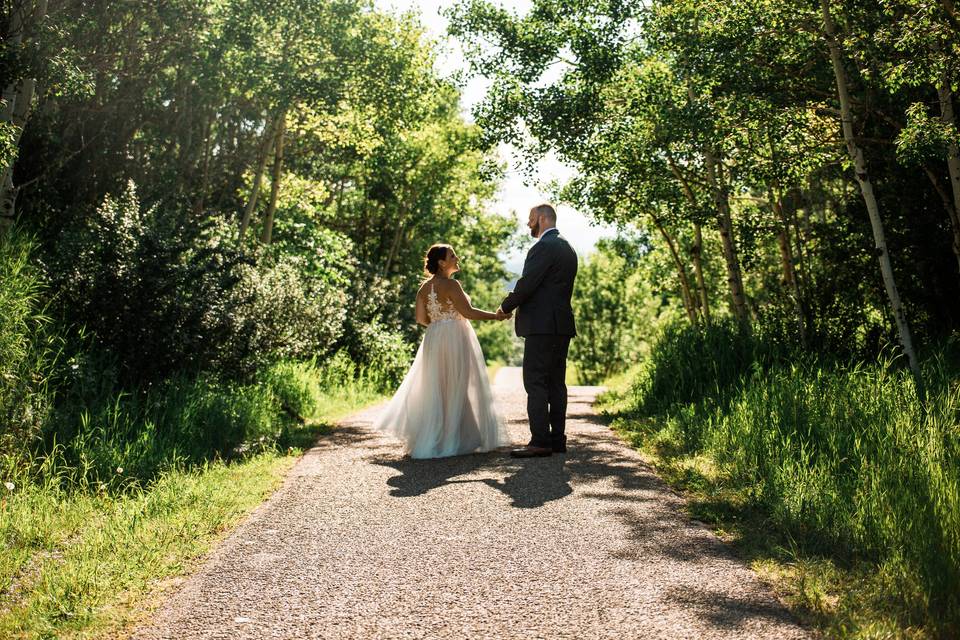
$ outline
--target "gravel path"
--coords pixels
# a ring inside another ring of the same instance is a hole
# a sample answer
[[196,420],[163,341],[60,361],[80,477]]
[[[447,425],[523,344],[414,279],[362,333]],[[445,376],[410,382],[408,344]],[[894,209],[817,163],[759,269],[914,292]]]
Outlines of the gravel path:
[[[289,474],[282,488],[215,550],[200,571],[163,605],[149,627],[137,629],[134,638],[699,638],[804,638],[808,636],[762,584],[711,532],[683,515],[683,501],[658,479],[638,456],[595,419],[591,407],[598,388],[571,386],[568,418],[569,454],[537,459],[513,460],[503,451],[431,461],[404,459],[398,444],[367,429],[377,408],[358,414],[308,452]],[[499,371],[494,390],[515,442],[524,444],[528,438],[520,370],[508,367]]]

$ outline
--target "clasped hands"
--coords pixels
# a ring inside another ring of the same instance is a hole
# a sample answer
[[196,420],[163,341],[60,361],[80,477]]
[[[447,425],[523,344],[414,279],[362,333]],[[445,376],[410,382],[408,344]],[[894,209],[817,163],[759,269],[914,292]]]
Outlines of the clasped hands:
[[508,319],[512,317],[512,312],[510,313],[504,312],[499,306],[495,313],[496,319],[501,321]]

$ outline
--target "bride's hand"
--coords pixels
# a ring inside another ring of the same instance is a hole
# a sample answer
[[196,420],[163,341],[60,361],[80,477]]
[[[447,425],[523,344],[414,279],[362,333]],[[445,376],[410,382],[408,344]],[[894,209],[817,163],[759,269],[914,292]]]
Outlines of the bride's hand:
[[507,313],[502,310],[499,307],[495,313],[497,320],[503,320],[508,319],[512,317],[512,313]]

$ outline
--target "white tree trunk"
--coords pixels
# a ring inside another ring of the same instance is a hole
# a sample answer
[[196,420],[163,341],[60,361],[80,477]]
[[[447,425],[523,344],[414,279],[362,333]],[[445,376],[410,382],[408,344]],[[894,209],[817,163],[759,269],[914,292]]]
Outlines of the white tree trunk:
[[694,268],[697,284],[700,302],[700,307],[703,318],[706,324],[710,324],[711,320],[708,293],[706,288],[702,265],[703,241],[701,225],[694,221],[694,243],[692,251]]
[[258,154],[257,164],[250,195],[241,220],[239,235],[242,242],[249,225],[258,199],[263,176],[265,170],[267,159],[272,149],[276,135],[276,127],[274,123],[269,123],[266,126],[262,136],[261,147]]
[[[697,304],[704,322],[708,324],[711,322],[709,300],[702,268],[703,242],[701,225],[694,220],[694,243],[691,251],[698,291]],[[679,182],[687,200],[692,209],[696,210],[697,206],[696,197],[687,179],[675,162],[668,154],[668,161],[671,171]]]
[[[712,148],[707,144],[702,151],[706,166],[707,176],[715,206],[719,231],[721,238],[730,296],[731,310],[739,322],[748,324],[749,320],[742,277],[742,272],[733,231],[732,219],[727,192],[722,173],[723,168]],[[688,79],[686,85],[687,96],[691,103],[697,103],[697,98]],[[699,22],[695,21],[694,32],[699,30]]]
[[698,318],[696,308],[697,302],[692,293],[686,268],[681,259],[675,243],[657,216],[651,214],[651,218],[667,245],[676,268],[681,287],[681,292],[684,306],[691,324],[695,327],[698,323]]
[[885,238],[884,228],[863,152],[855,140],[847,80],[842,60],[839,44],[836,39],[836,29],[830,13],[829,0],[820,0],[822,14],[826,39],[835,76],[841,111],[841,121],[843,134],[849,155],[853,162],[856,179],[858,183],[869,215],[883,280],[904,351],[922,395],[922,380],[918,361],[909,327],[899,295]]
[[722,242],[732,309],[735,317],[742,322],[748,322],[748,313],[742,279],[742,275],[733,231],[732,218],[725,186],[722,179],[721,168],[712,150],[704,149],[704,156],[708,180],[711,186],[717,214],[718,227]]
[[[18,146],[25,126],[29,116],[36,85],[35,78],[26,78],[19,82],[12,82],[3,89],[4,105],[0,121],[15,127],[14,147]],[[0,178],[0,224],[9,225],[15,217],[15,206],[17,190],[13,182],[13,173],[15,162],[11,161],[2,167]],[[25,0],[14,8],[10,20],[11,43],[15,46],[21,43],[26,26],[26,8],[28,4]],[[33,12],[38,23],[46,16],[48,0],[38,0]]]
[[771,188],[768,193],[772,208],[779,221],[778,242],[781,259],[781,265],[783,272],[783,283],[793,300],[802,344],[807,345],[808,341],[803,301],[796,272],[792,247],[789,221],[783,209],[783,199],[779,187],[775,190]]

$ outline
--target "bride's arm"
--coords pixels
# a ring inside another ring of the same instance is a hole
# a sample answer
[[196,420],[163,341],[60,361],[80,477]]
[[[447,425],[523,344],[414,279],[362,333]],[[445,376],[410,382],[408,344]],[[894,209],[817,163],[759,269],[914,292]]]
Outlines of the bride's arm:
[[499,320],[504,317],[492,312],[481,310],[473,307],[467,298],[459,282],[453,279],[453,285],[450,289],[450,299],[455,309],[464,317],[471,320]]
[[428,317],[426,306],[425,296],[418,293],[416,297],[415,315],[416,321],[419,324],[426,327],[430,324],[429,315]]

